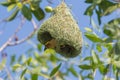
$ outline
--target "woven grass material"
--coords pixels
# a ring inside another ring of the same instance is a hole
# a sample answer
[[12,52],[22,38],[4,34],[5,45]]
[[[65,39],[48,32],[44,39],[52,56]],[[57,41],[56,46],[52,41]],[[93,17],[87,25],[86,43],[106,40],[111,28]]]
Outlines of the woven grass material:
[[54,10],[54,14],[47,20],[44,22],[43,23],[40,28],[38,32],[38,39],[41,43],[45,45],[46,42],[54,38],[56,41],[56,47],[54,48],[56,52],[64,56],[65,57],[75,57],[79,54],[80,54],[82,46],[82,35],[81,31],[80,31],[77,23],[74,19],[70,11],[70,10],[64,2],[63,2],[57,6]]

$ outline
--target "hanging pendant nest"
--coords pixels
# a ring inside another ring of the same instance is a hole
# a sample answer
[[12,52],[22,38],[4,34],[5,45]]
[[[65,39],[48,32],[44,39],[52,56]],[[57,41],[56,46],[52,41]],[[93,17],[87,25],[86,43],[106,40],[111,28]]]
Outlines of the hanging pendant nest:
[[56,41],[55,51],[65,57],[75,57],[79,54],[81,53],[82,43],[82,34],[79,28],[77,23],[74,19],[70,11],[70,10],[64,2],[63,2],[55,8],[53,12],[53,15],[47,20],[42,24],[38,32],[38,39],[41,43],[45,45],[45,43],[51,40],[51,39],[55,39]]

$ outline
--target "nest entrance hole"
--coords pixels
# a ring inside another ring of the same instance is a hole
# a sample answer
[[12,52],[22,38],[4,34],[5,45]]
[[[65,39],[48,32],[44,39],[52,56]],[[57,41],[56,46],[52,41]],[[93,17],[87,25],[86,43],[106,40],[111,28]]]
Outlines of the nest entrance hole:
[[47,32],[43,32],[41,35],[41,37],[43,44],[44,44],[49,41],[53,39],[53,38],[50,33],[46,31]]
[[67,44],[66,45],[62,45],[60,46],[60,50],[64,53],[72,54],[74,52],[75,48],[74,47]]

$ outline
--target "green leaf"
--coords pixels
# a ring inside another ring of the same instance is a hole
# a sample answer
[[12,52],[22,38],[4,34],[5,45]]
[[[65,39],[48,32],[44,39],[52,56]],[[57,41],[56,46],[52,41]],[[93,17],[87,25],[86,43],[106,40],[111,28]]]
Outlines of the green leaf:
[[92,29],[91,29],[87,27],[85,27],[85,30],[88,32],[92,32]]
[[0,2],[0,5],[7,7],[14,3],[15,2]]
[[94,80],[93,77],[93,73],[89,73],[86,77],[87,78],[90,80]]
[[19,62],[23,61],[22,60],[22,56],[24,55],[20,55],[18,59],[16,60]]
[[108,44],[104,44],[104,48],[105,47],[110,51],[111,51],[113,47],[111,43],[106,43]]
[[3,70],[4,66],[3,64],[0,64],[0,70]]
[[23,2],[17,2],[16,4],[19,9],[23,9],[22,8],[24,4],[21,3]]
[[36,59],[40,57],[39,53],[35,52],[34,55]]
[[118,40],[114,46],[114,50],[116,55],[120,55],[120,40]]
[[15,18],[17,15],[19,11],[18,7],[12,14],[12,15],[7,18],[6,20],[8,21],[12,21],[14,18],[15,20]]
[[5,58],[1,60],[3,61],[0,63],[0,71],[4,68],[6,63],[6,59]]
[[44,52],[44,54],[55,54],[56,53],[54,49],[48,48],[50,49],[46,49]]
[[116,75],[116,80],[119,80],[119,70],[116,70],[115,77]]
[[104,33],[110,37],[114,38],[115,39],[119,37],[120,27],[119,29],[120,20],[119,19],[115,19],[110,21],[109,22],[109,23],[104,25]]
[[50,76],[50,77],[54,76],[57,71],[58,71],[61,66],[62,63],[61,63],[51,71]]
[[88,57],[86,57],[82,60],[85,61],[91,61],[92,59],[92,57],[90,56]]
[[93,66],[85,64],[83,65],[79,65],[80,68],[86,70],[93,69]]
[[41,20],[45,17],[45,14],[41,8],[38,8],[34,10],[31,10],[33,14],[39,22]]
[[111,13],[117,9],[118,8],[117,5],[112,6],[108,7],[108,9],[106,9],[106,11],[101,15],[104,16],[105,16]]
[[70,67],[69,70],[75,77],[78,77],[78,75],[74,68],[72,67]]
[[100,7],[98,11],[97,9],[95,10],[97,14],[97,18],[100,26],[101,22],[101,13],[102,13],[100,9]]
[[103,0],[93,0],[94,4],[100,4],[102,1]]
[[[41,72],[41,67],[43,66],[39,65],[32,68],[33,69],[28,70],[28,73],[33,74],[40,74],[41,73],[40,70]],[[43,72],[43,74],[44,74],[44,73]]]
[[116,24],[116,25],[120,24],[120,18],[116,18],[108,22],[108,24]]
[[51,56],[50,54],[50,61],[55,62],[59,59],[55,56],[57,55],[52,54]]
[[90,16],[94,15],[93,14],[93,11],[95,7],[94,5],[90,5],[86,10],[84,14]]
[[14,69],[12,70],[16,70],[16,69],[21,67],[23,66],[19,64],[15,64],[12,68]]
[[113,37],[115,35],[116,31],[113,29],[115,28],[109,27],[106,25],[104,27],[104,31],[103,32],[108,36]]
[[92,57],[93,61],[95,64],[99,64],[100,62],[98,55],[96,54],[94,50],[90,51],[92,52]]
[[39,2],[37,2],[33,0],[33,1],[30,2],[33,4],[30,4],[30,8],[32,11],[38,9],[39,7]]
[[18,0],[9,0],[7,1],[14,2],[20,1]]
[[[101,0],[103,1],[99,4],[99,8],[104,12],[111,6],[113,6],[118,3],[114,3],[107,0]],[[103,7],[103,5],[104,5],[104,6]]]
[[12,65],[15,61],[15,59],[16,55],[12,55],[11,58],[10,65]]
[[20,77],[22,80],[22,78],[26,72],[27,70],[27,68],[25,68],[22,72]]
[[10,11],[16,7],[16,4],[11,4],[11,5],[7,7],[7,11]]
[[109,64],[105,66],[107,67],[105,67],[102,63],[99,67],[99,70],[101,74],[106,75],[109,70]]
[[31,56],[30,58],[27,59],[24,64],[30,65],[30,64],[32,60]]
[[98,52],[102,52],[102,48],[100,44],[98,44],[97,43],[96,48],[98,51]]
[[102,42],[102,39],[101,39],[95,34],[88,32],[86,32],[85,35],[87,38],[93,42]]
[[79,75],[79,80],[85,80],[84,75],[83,77],[80,73]]
[[92,18],[91,17],[91,21],[92,27],[98,31],[100,30],[98,25],[96,24]]
[[32,18],[31,10],[26,6],[24,4],[21,10],[22,13],[25,18],[30,21]]
[[42,51],[42,44],[39,43],[37,46],[37,49],[40,51]]
[[114,75],[117,69],[116,65],[115,66],[114,64],[112,68]]
[[103,41],[106,43],[113,43],[113,38],[109,37],[105,38],[103,38]]
[[38,74],[31,74],[31,80],[38,80]]
[[30,63],[32,60],[31,56],[27,61],[27,65],[30,65]]
[[[117,79],[107,76],[104,76],[102,80],[117,80]],[[118,80],[119,80],[119,79],[118,78]]]
[[86,0],[85,3],[93,3],[93,0]]
[[113,65],[120,69],[120,61],[113,61]]

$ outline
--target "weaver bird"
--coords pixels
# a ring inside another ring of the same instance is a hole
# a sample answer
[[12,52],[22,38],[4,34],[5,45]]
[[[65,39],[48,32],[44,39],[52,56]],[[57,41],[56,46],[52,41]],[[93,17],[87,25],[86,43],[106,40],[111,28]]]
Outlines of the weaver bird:
[[47,48],[51,48],[54,49],[56,46],[56,40],[54,39],[53,39],[49,40],[49,41],[45,43],[45,49],[43,50],[49,49]]

